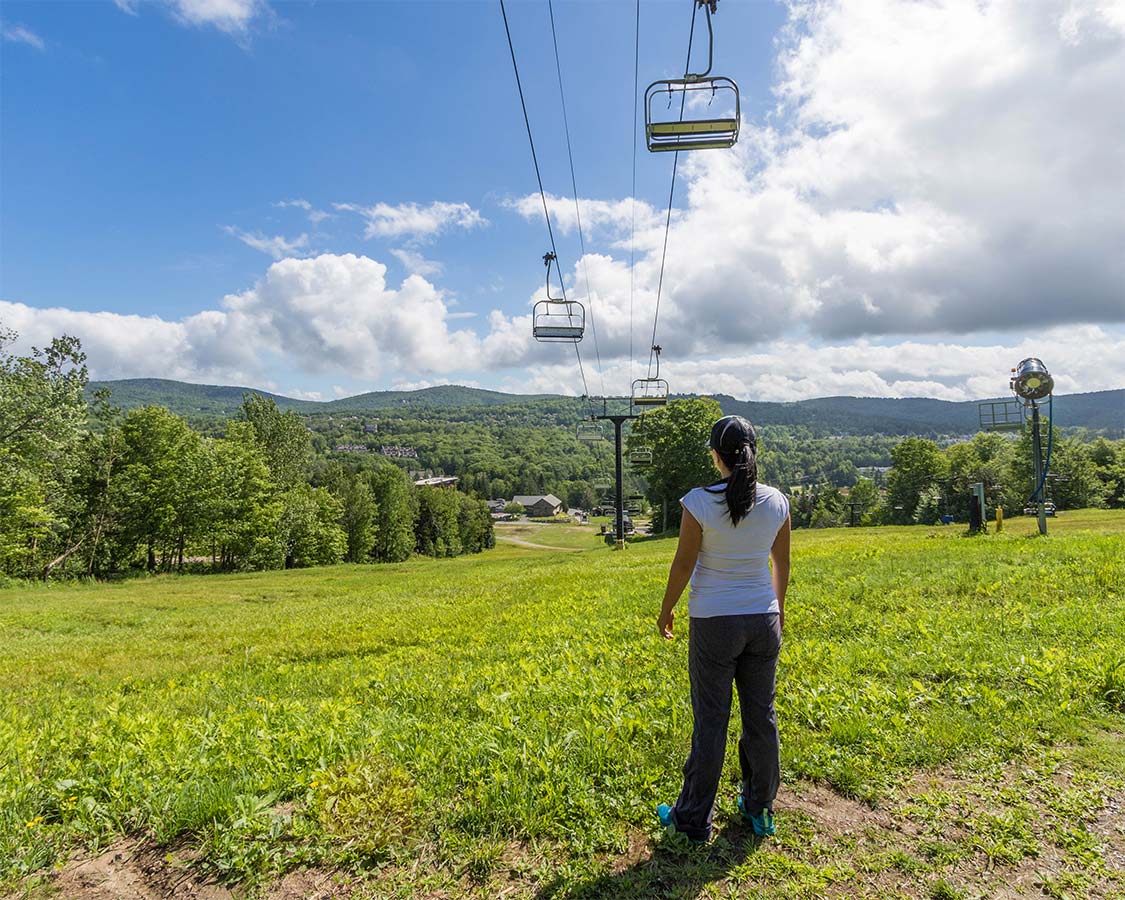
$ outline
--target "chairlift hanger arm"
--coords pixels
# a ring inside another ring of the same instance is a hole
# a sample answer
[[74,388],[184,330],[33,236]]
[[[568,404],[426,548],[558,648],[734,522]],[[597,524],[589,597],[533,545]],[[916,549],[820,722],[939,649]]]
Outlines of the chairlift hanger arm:
[[708,77],[713,66],[713,28],[711,20],[712,14],[717,11],[717,4],[718,0],[697,0],[697,8],[702,6],[705,10],[705,15],[708,33],[708,65],[706,70],[700,73],[694,74],[685,71],[684,80],[701,80]]

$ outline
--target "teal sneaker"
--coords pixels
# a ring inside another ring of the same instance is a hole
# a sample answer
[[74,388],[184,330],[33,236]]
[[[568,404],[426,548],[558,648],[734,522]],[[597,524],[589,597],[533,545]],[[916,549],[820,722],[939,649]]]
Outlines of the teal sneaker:
[[741,816],[750,823],[755,834],[759,836],[773,836],[776,831],[775,818],[771,809],[764,809],[757,815],[750,815],[746,810],[743,797],[739,794],[737,805]]
[[[669,833],[684,834],[677,829],[672,817],[672,807],[666,804],[659,804],[657,807],[657,813],[661,826]],[[709,840],[705,838],[693,838],[686,835],[684,835],[692,844],[706,844]]]

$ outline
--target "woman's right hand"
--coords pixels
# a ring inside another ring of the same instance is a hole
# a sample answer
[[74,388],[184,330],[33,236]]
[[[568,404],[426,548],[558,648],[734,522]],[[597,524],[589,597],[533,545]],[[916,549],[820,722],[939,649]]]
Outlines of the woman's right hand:
[[673,633],[674,611],[670,610],[666,612],[662,611],[658,619],[657,627],[660,634],[664,639],[669,640],[673,639]]

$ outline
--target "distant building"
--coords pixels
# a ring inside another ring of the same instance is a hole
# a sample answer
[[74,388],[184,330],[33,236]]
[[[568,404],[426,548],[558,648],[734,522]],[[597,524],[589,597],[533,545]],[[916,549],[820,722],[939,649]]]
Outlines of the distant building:
[[346,444],[343,443],[335,445],[334,449],[338,452],[368,452],[369,448],[367,446],[358,444]]
[[546,495],[518,495],[514,497],[512,502],[517,503],[523,507],[529,516],[536,517],[548,517],[557,515],[563,511],[563,501],[551,494]]
[[415,486],[420,487],[454,488],[459,480],[456,476],[437,476],[419,479],[414,481]]
[[380,454],[387,457],[417,459],[419,454],[415,448],[398,445],[383,445],[380,450]]

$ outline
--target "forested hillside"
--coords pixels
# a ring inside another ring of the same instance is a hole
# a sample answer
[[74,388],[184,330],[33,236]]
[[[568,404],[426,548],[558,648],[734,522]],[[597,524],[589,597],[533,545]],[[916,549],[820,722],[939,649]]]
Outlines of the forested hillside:
[[[105,387],[112,391],[114,404],[126,409],[144,405],[161,405],[183,416],[230,415],[236,412],[246,391],[273,397],[279,408],[296,410],[312,416],[397,410],[399,415],[425,420],[450,421],[482,421],[482,408],[489,408],[489,414],[571,425],[587,412],[590,406],[579,398],[554,395],[520,395],[449,385],[413,391],[372,392],[332,401],[295,400],[252,388],[198,385],[159,379],[90,382],[89,392]],[[801,427],[813,434],[921,436],[965,435],[978,431],[977,401],[955,402],[921,398],[828,397],[784,403],[748,401],[720,394],[714,396],[726,414],[742,414],[758,424]],[[1059,427],[1084,429],[1112,438],[1125,437],[1125,388],[1116,390],[1057,396],[1055,417]],[[699,395],[676,395],[687,398]]]

